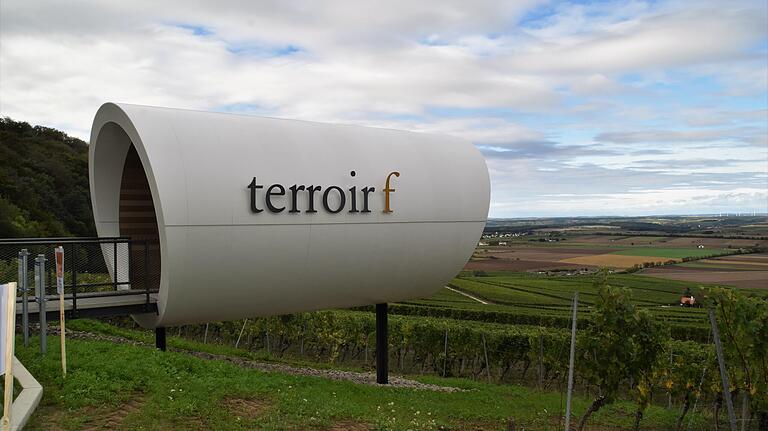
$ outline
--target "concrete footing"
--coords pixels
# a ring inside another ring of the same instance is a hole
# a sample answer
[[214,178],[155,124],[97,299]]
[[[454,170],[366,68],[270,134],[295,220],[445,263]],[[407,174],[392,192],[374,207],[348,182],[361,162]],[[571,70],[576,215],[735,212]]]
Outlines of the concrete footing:
[[22,390],[12,403],[11,414],[11,430],[13,431],[22,429],[25,425],[37,407],[42,397],[43,389],[39,382],[34,378],[18,359],[13,357],[13,374],[15,378],[21,386]]

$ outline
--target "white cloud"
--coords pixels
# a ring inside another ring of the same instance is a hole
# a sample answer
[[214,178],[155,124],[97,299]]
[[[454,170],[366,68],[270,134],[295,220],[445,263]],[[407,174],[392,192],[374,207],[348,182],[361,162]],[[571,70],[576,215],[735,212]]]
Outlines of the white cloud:
[[766,35],[768,28],[764,13],[753,8],[724,9],[719,3],[717,7],[693,8],[689,7],[657,15],[646,16],[641,19],[620,20],[595,27],[590,32],[576,31],[568,29],[551,34],[551,27],[543,31],[531,31],[531,34],[546,33],[545,43],[533,47],[525,54],[509,59],[509,66],[518,70],[531,70],[541,73],[574,73],[639,71],[668,67],[758,57],[744,53],[744,49]]
[[[321,121],[355,123],[458,135],[484,146],[494,183],[492,216],[516,216],[521,198],[531,209],[574,214],[590,206],[606,211],[627,206],[629,186],[661,192],[682,181],[722,194],[738,187],[726,179],[725,185],[703,185],[698,176],[703,167],[673,168],[664,164],[713,157],[711,153],[736,144],[748,146],[729,158],[766,160],[768,65],[765,60],[766,8],[764,1],[678,2],[613,1],[586,5],[537,1],[372,1],[234,1],[104,2],[85,0],[79,2],[4,0],[0,3],[0,115],[58,128],[87,139],[93,114],[102,102],[110,101],[211,110],[230,110]],[[570,200],[536,200],[539,194],[567,188],[583,205]],[[631,172],[638,161],[666,154],[651,165],[660,173]],[[712,88],[686,90],[690,76],[711,80]],[[707,167],[718,181],[733,167]],[[584,163],[599,163],[612,169],[583,169]],[[764,169],[739,178],[751,184]],[[594,198],[598,192],[627,198]]]
[[595,137],[595,141],[617,143],[657,143],[680,142],[703,142],[726,141],[742,141],[747,142],[751,141],[762,132],[764,135],[764,130],[744,128],[739,129],[705,129],[683,130],[649,130],[625,132],[613,132],[601,133]]

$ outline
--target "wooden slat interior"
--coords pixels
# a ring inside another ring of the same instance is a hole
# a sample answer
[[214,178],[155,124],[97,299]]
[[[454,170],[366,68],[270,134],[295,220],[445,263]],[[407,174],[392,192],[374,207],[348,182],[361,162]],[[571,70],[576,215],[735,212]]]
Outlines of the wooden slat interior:
[[129,237],[135,241],[147,241],[148,247],[148,269],[145,264],[145,247],[139,242],[132,243],[130,260],[133,270],[133,289],[143,289],[145,280],[149,283],[149,289],[158,289],[159,285],[161,268],[159,234],[154,205],[148,181],[136,149],[131,145],[126,158],[123,170],[120,195],[119,217],[120,235]]

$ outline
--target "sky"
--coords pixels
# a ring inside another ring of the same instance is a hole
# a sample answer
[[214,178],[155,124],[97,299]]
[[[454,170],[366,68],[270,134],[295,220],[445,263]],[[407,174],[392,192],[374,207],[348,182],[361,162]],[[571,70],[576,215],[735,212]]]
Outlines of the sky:
[[491,1],[479,0],[301,1],[193,1],[0,0],[0,116],[57,128],[87,141],[93,116],[101,103],[109,101],[442,133],[468,139],[485,155],[492,183],[490,217],[527,217],[768,212],[768,3],[764,1]]

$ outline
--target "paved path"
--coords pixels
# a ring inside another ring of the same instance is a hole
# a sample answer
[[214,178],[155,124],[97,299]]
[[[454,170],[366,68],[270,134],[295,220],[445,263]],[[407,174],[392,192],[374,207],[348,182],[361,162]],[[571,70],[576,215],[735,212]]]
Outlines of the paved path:
[[459,290],[452,288],[448,286],[445,286],[446,289],[464,296],[476,301],[482,304],[486,305],[490,304],[488,302],[478,298],[474,296]]

